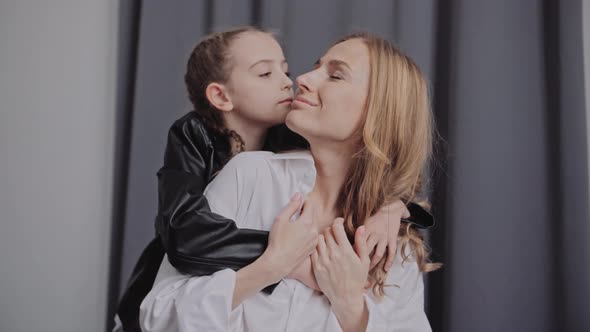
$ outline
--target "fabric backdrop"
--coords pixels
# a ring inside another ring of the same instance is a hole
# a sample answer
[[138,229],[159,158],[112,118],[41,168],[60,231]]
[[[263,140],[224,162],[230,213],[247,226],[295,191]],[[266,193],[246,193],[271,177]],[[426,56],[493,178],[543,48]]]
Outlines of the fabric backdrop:
[[122,35],[120,98],[117,175],[109,297],[109,327],[116,303],[141,251],[154,235],[153,225],[157,206],[156,173],[162,163],[167,130],[174,120],[191,109],[182,78],[190,51],[205,33],[242,25],[255,25],[278,32],[294,77],[309,70],[317,58],[338,38],[351,31],[366,30],[380,34],[416,60],[431,82],[433,107],[440,136],[431,187],[437,226],[429,233],[435,260],[445,264],[443,269],[428,276],[427,311],[434,331],[590,331],[590,233],[587,138],[584,87],[582,27],[582,1],[500,0],[405,1],[371,0],[275,0],[157,1],[128,1],[121,17]]

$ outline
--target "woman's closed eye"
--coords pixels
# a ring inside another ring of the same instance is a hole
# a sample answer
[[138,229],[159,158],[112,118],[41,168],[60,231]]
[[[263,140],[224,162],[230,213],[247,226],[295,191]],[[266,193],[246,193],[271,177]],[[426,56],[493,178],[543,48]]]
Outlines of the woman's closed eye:
[[333,80],[341,80],[344,78],[341,75],[337,74],[332,74],[328,76],[330,77],[329,78]]
[[345,76],[344,75],[342,71],[336,68],[328,68],[327,72],[330,80],[343,80]]

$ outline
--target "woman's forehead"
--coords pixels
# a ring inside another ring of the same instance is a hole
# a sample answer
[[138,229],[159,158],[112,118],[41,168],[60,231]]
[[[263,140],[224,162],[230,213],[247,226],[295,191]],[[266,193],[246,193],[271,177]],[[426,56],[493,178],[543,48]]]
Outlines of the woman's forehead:
[[339,62],[345,62],[353,71],[360,70],[369,70],[369,51],[364,41],[358,38],[354,38],[336,44],[329,49],[320,61],[322,63],[335,60]]
[[320,60],[320,64],[328,62],[342,62],[354,72],[363,71],[369,72],[369,50],[364,41],[358,38],[354,38],[339,43],[331,47]]

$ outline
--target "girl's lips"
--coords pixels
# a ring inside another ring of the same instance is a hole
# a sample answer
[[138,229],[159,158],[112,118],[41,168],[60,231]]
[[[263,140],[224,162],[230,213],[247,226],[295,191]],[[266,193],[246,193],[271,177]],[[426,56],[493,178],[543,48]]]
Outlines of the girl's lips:
[[292,98],[289,98],[285,99],[279,102],[279,104],[286,103],[290,103],[294,100]]

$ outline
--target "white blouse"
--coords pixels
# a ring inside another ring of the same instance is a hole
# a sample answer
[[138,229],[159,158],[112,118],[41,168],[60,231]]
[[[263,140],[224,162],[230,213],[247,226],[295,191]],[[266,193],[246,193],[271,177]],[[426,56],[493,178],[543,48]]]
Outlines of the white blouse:
[[[140,323],[144,331],[314,331],[342,331],[326,297],[293,279],[283,279],[271,295],[261,292],[248,298],[232,311],[231,306],[237,273],[230,269],[224,269],[210,276],[194,277],[182,274],[175,270],[165,257],[162,263],[153,288],[141,304]],[[310,192],[315,182],[315,168],[310,152],[295,152],[276,154],[269,152],[245,152],[237,155],[225,166],[204,191],[212,211],[236,221],[238,227],[263,230],[270,230],[275,218],[296,191],[304,195]],[[394,286],[385,287],[385,297],[378,301],[369,290],[365,295],[369,316],[367,331],[432,331],[423,308],[423,277],[415,261],[411,259],[403,263],[398,253],[385,283]]]

